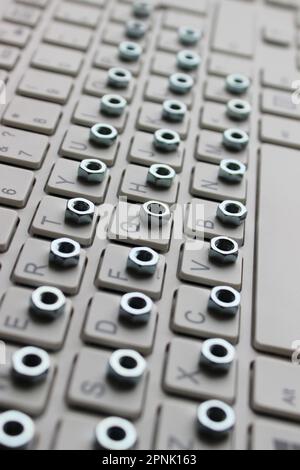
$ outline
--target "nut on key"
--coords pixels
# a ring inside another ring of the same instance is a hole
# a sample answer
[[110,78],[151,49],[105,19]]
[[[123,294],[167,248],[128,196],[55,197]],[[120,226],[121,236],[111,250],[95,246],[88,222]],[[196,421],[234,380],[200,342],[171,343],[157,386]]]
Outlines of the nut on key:
[[85,159],[80,162],[78,169],[78,178],[88,183],[96,184],[100,183],[104,180],[107,173],[107,167],[105,163],[100,160],[96,159]]
[[80,260],[81,248],[79,243],[71,239],[67,238],[61,238],[52,241],[50,246],[49,261],[52,265],[58,266],[62,268],[69,268],[77,266]]
[[51,321],[55,320],[64,314],[66,306],[66,299],[62,291],[56,287],[46,286],[40,286],[32,292],[30,300],[30,305],[29,310],[32,315],[38,320],[45,321]]
[[157,252],[156,252],[150,248],[146,247],[137,247],[131,249],[128,256],[127,263],[127,269],[139,275],[150,276],[154,275],[156,271],[159,260],[159,256]]
[[91,224],[93,221],[95,213],[95,205],[90,201],[86,199],[82,198],[75,198],[68,200],[65,213],[65,219],[66,223],[74,224],[83,225]]
[[149,169],[147,177],[147,182],[148,184],[162,188],[170,188],[174,181],[176,174],[174,169],[168,165],[164,164],[153,164]]
[[210,243],[209,256],[210,260],[216,263],[221,264],[232,264],[236,262],[238,258],[239,253],[239,249],[238,245],[236,241],[228,237],[220,236],[221,237],[216,237],[212,239]]
[[218,205],[217,212],[217,216],[220,221],[226,225],[234,226],[238,226],[242,224],[245,220],[247,216],[247,208],[239,201],[226,200]]

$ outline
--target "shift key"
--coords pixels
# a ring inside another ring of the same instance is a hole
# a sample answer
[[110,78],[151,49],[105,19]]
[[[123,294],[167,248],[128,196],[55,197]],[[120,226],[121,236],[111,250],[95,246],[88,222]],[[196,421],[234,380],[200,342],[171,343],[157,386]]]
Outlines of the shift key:
[[255,318],[255,332],[254,343],[256,348],[262,351],[291,357],[292,352],[296,349],[300,342],[299,289],[300,270],[299,221],[300,193],[299,189],[300,163],[299,152],[291,149],[263,144],[260,157],[260,169],[258,193],[258,207],[256,269]]

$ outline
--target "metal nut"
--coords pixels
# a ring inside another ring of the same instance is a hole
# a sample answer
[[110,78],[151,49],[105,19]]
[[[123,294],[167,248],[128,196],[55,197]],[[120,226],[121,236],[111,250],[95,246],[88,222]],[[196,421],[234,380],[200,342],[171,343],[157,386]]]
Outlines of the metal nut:
[[192,51],[188,50],[182,50],[184,51],[180,51],[177,55],[177,64],[180,69],[185,70],[193,70],[199,67],[201,60],[200,56],[196,53]]
[[59,267],[68,268],[77,266],[79,262],[81,252],[81,248],[79,243],[71,239],[67,238],[61,238],[52,241],[50,247],[49,262]]
[[58,318],[65,312],[66,302],[65,296],[61,290],[55,287],[46,286],[42,286],[35,289],[32,293],[30,303],[30,312],[39,319],[44,320],[54,320]]
[[38,382],[45,380],[48,374],[50,367],[50,359],[49,354],[45,351],[39,348],[29,346],[20,349],[15,352],[12,357],[12,374],[15,379],[29,383]]
[[123,114],[126,108],[127,104],[127,103],[126,99],[119,95],[108,94],[110,95],[105,95],[101,98],[100,105],[100,112],[106,115],[111,116],[119,116]]
[[223,339],[209,339],[204,341],[201,348],[200,361],[200,366],[212,371],[219,372],[228,372],[232,365],[234,361],[235,357],[235,348],[228,342]]
[[128,38],[133,39],[139,39],[145,36],[147,30],[147,26],[145,22],[136,20],[129,20],[126,24],[126,34]]
[[160,129],[155,132],[154,137],[154,144],[155,148],[161,151],[168,152],[172,152],[177,150],[181,142],[181,139],[178,133],[175,131],[167,129]]
[[231,128],[226,130],[225,130],[223,134],[223,145],[228,149],[234,151],[241,151],[245,148],[246,148],[249,142],[249,138],[248,134],[244,131],[240,129]]
[[211,291],[208,303],[208,309],[213,312],[226,317],[231,317],[236,316],[238,312],[240,307],[241,298],[240,293],[236,290],[228,286],[215,286]]
[[220,221],[226,225],[237,226],[241,225],[247,217],[247,209],[242,203],[237,201],[226,200],[218,205],[217,212],[217,216]]
[[171,213],[168,205],[165,204],[158,201],[146,201],[141,207],[140,212],[140,216],[141,220],[146,226],[151,227],[160,227],[170,222],[171,218]]
[[83,159],[79,165],[78,170],[78,178],[84,181],[89,183],[96,184],[100,183],[104,180],[107,173],[107,167],[105,163],[100,160],[96,159]]
[[231,432],[235,425],[236,420],[234,410],[230,406],[225,403],[221,401],[215,400],[211,400],[203,403],[198,407],[197,414],[197,423],[199,431],[200,432],[213,438],[221,438],[225,437]]
[[127,269],[133,271],[137,274],[150,276],[154,274],[156,270],[159,260],[159,254],[150,248],[146,247],[137,247],[131,249],[128,256],[127,265]]
[[132,75],[131,72],[126,69],[118,67],[115,67],[108,70],[108,85],[114,87],[114,88],[125,89],[128,87],[132,79]]
[[236,262],[239,254],[239,250],[237,242],[230,238],[223,236],[219,236],[221,237],[216,237],[211,240],[210,244],[209,257],[213,262],[225,264],[231,264]]
[[141,18],[146,18],[150,16],[152,9],[151,3],[149,1],[143,0],[138,0],[134,2],[133,7],[133,13],[136,17]]
[[115,142],[118,136],[118,131],[112,126],[108,124],[100,123],[99,123],[95,125],[90,129],[90,141],[103,146],[108,147],[112,146]]
[[14,450],[23,449],[27,448],[34,439],[35,431],[35,426],[33,421],[30,417],[23,413],[16,410],[11,410],[0,413],[0,448]]
[[147,177],[147,182],[152,185],[162,188],[170,188],[174,181],[176,174],[174,169],[168,165],[162,164],[153,164],[149,169]]
[[89,224],[93,222],[94,217],[95,213],[95,208],[94,204],[90,201],[86,199],[82,198],[76,198],[68,200],[65,215],[65,222],[70,223],[81,225]]
[[247,92],[250,86],[250,82],[249,78],[244,75],[240,74],[232,74],[227,76],[225,85],[227,91],[233,94],[239,95],[243,94]]
[[194,84],[194,80],[190,75],[182,73],[175,73],[170,76],[169,81],[169,89],[173,92],[179,94],[187,94],[193,88]]
[[129,450],[133,449],[137,441],[137,433],[135,428],[133,424],[129,421],[125,419],[118,417],[108,417],[99,422],[96,427],[95,432],[96,444],[100,449],[118,451]]
[[231,119],[238,121],[244,121],[248,119],[251,113],[251,107],[249,103],[247,101],[239,99],[231,99],[227,104],[226,113],[227,111],[227,116]]
[[163,118],[169,121],[174,122],[182,122],[184,119],[186,115],[187,110],[187,106],[183,102],[176,100],[166,100],[163,104],[163,110],[162,114]]
[[137,62],[140,57],[142,53],[142,49],[140,45],[134,42],[124,41],[120,43],[119,48],[119,55],[120,59],[125,61],[132,62]]
[[133,386],[137,384],[142,378],[145,372],[146,368],[146,362],[142,356],[137,352],[133,350],[120,349],[113,352],[110,357],[108,364],[108,369],[107,373],[109,378],[120,383],[124,385]]
[[246,167],[244,164],[237,160],[231,159],[225,159],[220,162],[219,170],[219,174],[218,175],[219,179],[222,179],[229,183],[240,183],[242,180],[246,172]]
[[128,293],[122,296],[120,304],[120,313],[119,311],[120,318],[130,322],[137,323],[146,323],[149,321],[153,307],[153,303],[151,299],[143,293],[137,292],[131,292],[133,293]]
[[179,36],[179,41],[185,46],[190,46],[194,45],[198,43],[202,36],[202,31],[198,29],[191,27],[184,27],[186,26],[179,28],[178,32]]

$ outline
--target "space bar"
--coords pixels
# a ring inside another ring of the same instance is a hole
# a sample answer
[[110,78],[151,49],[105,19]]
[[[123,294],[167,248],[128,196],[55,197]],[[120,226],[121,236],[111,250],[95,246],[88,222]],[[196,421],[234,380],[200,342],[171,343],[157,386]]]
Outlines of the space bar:
[[256,263],[255,323],[255,335],[254,342],[257,349],[268,352],[290,356],[292,352],[300,343],[300,242],[299,238],[300,220],[299,210],[300,206],[300,160],[298,151],[270,145],[263,145],[261,154],[259,182]]

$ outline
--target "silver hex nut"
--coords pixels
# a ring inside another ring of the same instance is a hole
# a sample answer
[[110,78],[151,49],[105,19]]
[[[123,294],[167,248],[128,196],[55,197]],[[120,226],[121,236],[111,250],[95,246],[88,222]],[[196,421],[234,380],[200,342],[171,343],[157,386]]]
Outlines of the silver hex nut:
[[221,439],[227,436],[233,429],[235,425],[236,421],[234,410],[230,406],[223,402],[218,400],[210,400],[203,403],[198,407],[197,414],[197,421],[198,429],[200,433],[206,435],[211,438]]
[[235,348],[227,341],[223,339],[218,338],[216,339],[209,339],[203,342],[201,349],[200,360],[200,366],[205,368],[211,371],[223,373],[228,372],[232,365],[234,361],[235,357]]
[[12,374],[15,379],[25,382],[30,383],[39,382],[45,380],[48,374],[50,367],[50,358],[48,353],[42,349],[35,347],[29,346],[17,350],[12,357]]
[[181,141],[179,134],[175,131],[168,129],[158,129],[154,134],[154,146],[157,150],[170,153],[176,151],[180,145]]
[[78,169],[78,178],[88,183],[95,184],[101,183],[104,180],[107,173],[107,167],[105,163],[100,160],[96,159],[85,159],[80,162]]
[[241,95],[247,92],[250,86],[250,81],[248,77],[242,74],[238,74],[234,73],[236,74],[231,74],[226,77],[225,87],[227,91],[233,94],[240,95]]
[[97,425],[95,431],[96,445],[101,449],[113,451],[119,451],[130,450],[134,448],[137,441],[137,432],[135,426],[129,421],[123,418],[113,416],[102,419]]
[[35,426],[33,421],[30,417],[23,413],[19,411],[15,410],[8,410],[0,414],[0,449],[15,450],[24,449],[28,447],[34,439],[35,433]]
[[244,176],[246,172],[246,166],[241,162],[237,160],[233,159],[223,159],[220,163],[219,169],[218,178],[223,180],[231,184],[233,184],[240,183],[244,177]]
[[233,120],[240,121],[244,121],[248,119],[251,113],[251,106],[248,101],[239,99],[231,99],[227,104],[227,116]]
[[217,212],[217,216],[220,221],[226,225],[234,226],[238,226],[242,224],[245,220],[247,216],[247,208],[239,201],[226,200],[218,205]]
[[128,349],[119,349],[112,353],[109,359],[107,373],[108,377],[113,380],[123,385],[134,386],[138,384],[142,378],[145,372],[146,368],[146,362],[144,358],[137,351]]
[[182,45],[187,46],[192,46],[197,44],[201,38],[202,36],[202,31],[199,29],[188,26],[182,26],[184,27],[180,27],[178,31],[179,39]]
[[210,260],[216,263],[221,264],[232,264],[236,262],[238,258],[239,253],[239,249],[238,245],[236,241],[228,237],[223,236],[219,236],[212,239],[210,243],[209,256]]
[[141,275],[149,276],[153,275],[156,271],[159,260],[159,256],[157,252],[148,247],[137,247],[131,249],[128,256],[127,263],[127,269],[137,274]]
[[127,104],[127,102],[125,98],[124,99],[121,95],[111,94],[107,94],[109,95],[105,95],[101,98],[100,105],[100,112],[106,115],[111,116],[121,116],[124,112],[126,108]]
[[49,261],[52,264],[64,268],[68,268],[77,266],[80,260],[81,248],[79,243],[71,239],[67,238],[61,238],[52,241],[50,246]]
[[108,70],[108,77],[107,82],[109,87],[110,86],[117,89],[127,89],[132,79],[132,75],[130,71],[126,69],[119,67],[114,67]]
[[138,324],[142,323],[146,323],[149,321],[153,307],[153,303],[151,299],[143,293],[137,292],[132,292],[123,295],[121,299],[120,306],[119,315],[121,319],[134,323]]
[[128,38],[133,39],[139,39],[145,36],[145,35],[147,31],[147,25],[144,21],[140,21],[140,20],[135,19],[133,20],[129,20],[126,24],[126,34]]
[[136,0],[133,4],[132,9],[133,7],[133,14],[138,18],[147,18],[150,16],[152,9],[151,2],[150,2],[146,0]]
[[65,221],[68,223],[82,225],[91,224],[93,221],[95,213],[95,205],[90,201],[86,199],[82,198],[72,198],[67,203],[65,214]]
[[193,77],[187,74],[183,73],[173,73],[169,78],[169,89],[173,92],[177,94],[182,95],[186,94],[190,92],[194,85],[194,81]]
[[147,176],[147,182],[148,184],[162,188],[170,188],[172,185],[176,176],[176,173],[174,169],[168,165],[164,164],[153,164],[149,169]]
[[247,147],[249,143],[249,137],[247,133],[243,130],[238,128],[230,128],[226,130],[225,130],[223,134],[223,145],[229,150],[237,152],[241,151]]
[[183,121],[185,117],[187,112],[187,108],[186,104],[181,101],[172,99],[164,101],[162,109],[162,115],[163,119],[164,119],[171,122],[181,122]]
[[116,142],[118,135],[118,131],[112,126],[108,124],[102,123],[96,123],[90,130],[90,134],[89,138],[91,142],[103,147],[108,147],[112,146]]
[[162,227],[170,222],[172,217],[171,212],[169,206],[161,202],[157,201],[147,201],[141,206],[140,211],[140,218],[142,222],[148,227]]
[[236,316],[238,312],[240,307],[241,300],[241,296],[239,292],[233,288],[228,286],[216,286],[211,290],[210,295],[208,302],[208,310],[222,316],[227,317],[231,317]]
[[30,313],[40,320],[51,321],[56,319],[60,317],[65,311],[66,303],[66,299],[62,291],[56,287],[46,286],[40,286],[32,292],[30,300]]
[[142,47],[138,43],[130,41],[124,41],[120,43],[119,48],[119,56],[121,60],[128,62],[134,62],[138,61],[142,53]]
[[181,50],[177,55],[177,64],[179,68],[185,71],[188,71],[197,69],[201,63],[201,59],[199,55],[197,53],[190,50]]

